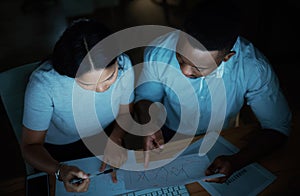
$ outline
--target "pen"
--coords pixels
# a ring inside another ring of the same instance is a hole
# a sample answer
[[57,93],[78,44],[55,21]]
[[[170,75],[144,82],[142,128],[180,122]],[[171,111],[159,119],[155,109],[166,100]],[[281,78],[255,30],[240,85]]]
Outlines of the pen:
[[[107,170],[106,170],[102,172],[99,172],[95,174],[90,175],[89,177],[90,179],[96,176],[103,174],[105,174],[113,172],[115,170],[112,168]],[[82,183],[83,180],[86,180],[82,178],[74,178],[69,181],[71,184]]]

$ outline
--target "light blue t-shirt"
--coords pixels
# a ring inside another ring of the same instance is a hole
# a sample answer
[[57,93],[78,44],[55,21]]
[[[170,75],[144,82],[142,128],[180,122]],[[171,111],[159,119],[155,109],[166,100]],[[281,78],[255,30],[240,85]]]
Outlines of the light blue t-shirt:
[[135,102],[142,100],[149,100],[155,102],[159,102],[163,104],[167,113],[167,118],[164,125],[170,129],[191,134],[202,134],[209,130],[216,131],[227,128],[231,125],[232,120],[237,116],[245,101],[250,106],[257,118],[263,128],[276,130],[286,135],[290,133],[291,116],[291,112],[284,96],[280,88],[278,79],[268,61],[251,43],[242,37],[238,37],[232,50],[236,52],[228,61],[222,62],[220,66],[210,74],[206,76],[193,79],[185,77],[181,72],[179,64],[176,58],[175,50],[179,35],[179,31],[175,31],[162,36],[154,41],[146,48],[144,56],[144,67],[140,75],[135,93],[136,93]]
[[27,87],[25,95],[23,123],[27,128],[38,131],[48,129],[45,142],[53,144],[67,144],[78,140],[83,137],[90,136],[99,133],[111,123],[117,116],[120,104],[128,104],[134,101],[134,74],[131,62],[129,58],[126,54],[122,54],[117,58],[119,67],[117,80],[106,92],[96,92],[84,89],[79,86],[74,79],[57,73],[49,62],[45,62],[36,70],[32,73]]

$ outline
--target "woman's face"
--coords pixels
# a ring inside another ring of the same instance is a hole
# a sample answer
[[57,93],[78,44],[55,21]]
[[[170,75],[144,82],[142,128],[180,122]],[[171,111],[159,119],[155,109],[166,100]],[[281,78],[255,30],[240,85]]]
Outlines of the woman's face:
[[118,63],[117,60],[114,64],[109,67],[104,69],[92,70],[76,78],[76,82],[83,88],[87,90],[90,90],[98,92],[103,92],[109,89],[112,84],[116,81],[118,74]]

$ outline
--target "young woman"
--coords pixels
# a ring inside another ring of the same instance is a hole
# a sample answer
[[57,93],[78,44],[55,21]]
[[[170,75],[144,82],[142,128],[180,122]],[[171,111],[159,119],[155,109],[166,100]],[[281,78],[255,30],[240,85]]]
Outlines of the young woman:
[[[41,64],[32,74],[26,90],[23,123],[23,129],[21,149],[24,159],[36,169],[56,176],[58,180],[63,181],[66,190],[70,192],[82,192],[88,189],[89,182],[88,175],[78,167],[62,164],[63,161],[92,156],[96,153],[102,153],[101,148],[105,148],[104,153],[104,161],[100,170],[104,170],[106,163],[113,166],[118,166],[126,160],[126,153],[117,146],[122,146],[122,138],[126,132],[115,122],[117,118],[126,116],[130,114],[133,100],[133,96],[122,97],[123,92],[132,92],[134,87],[134,76],[131,62],[127,54],[121,54],[111,60],[109,56],[109,50],[99,43],[110,35],[110,31],[102,24],[92,20],[82,19],[75,22],[66,29],[55,45],[52,56]],[[68,182],[74,178],[84,178],[83,183],[73,184]],[[112,181],[117,182],[115,172],[112,176]],[[128,77],[121,77],[126,73]],[[109,135],[109,140],[104,136]]]

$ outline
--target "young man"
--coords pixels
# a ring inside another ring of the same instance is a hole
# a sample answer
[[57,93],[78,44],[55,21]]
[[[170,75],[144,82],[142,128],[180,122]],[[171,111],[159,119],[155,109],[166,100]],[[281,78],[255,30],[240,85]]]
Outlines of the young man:
[[[291,115],[289,107],[279,85],[279,81],[266,57],[246,39],[239,35],[239,23],[236,19],[240,18],[230,5],[204,3],[186,18],[182,32],[178,30],[167,34],[154,41],[145,51],[144,60],[145,64],[140,76],[138,86],[136,90],[135,110],[139,121],[144,124],[150,121],[148,110],[153,102],[159,102],[164,105],[167,116],[162,127],[158,126],[157,130],[145,133],[144,146],[146,152],[159,147],[168,141],[178,133],[190,135],[197,135],[209,132],[216,132],[216,133],[231,126],[235,118],[245,103],[250,106],[261,126],[261,130],[247,146],[234,155],[217,157],[207,169],[206,174],[209,175],[217,172],[225,174],[225,177],[210,179],[211,182],[225,182],[233,172],[254,161],[284,143],[290,131]],[[149,161],[149,153],[145,153],[145,164],[146,168]],[[160,117],[152,115],[150,120]]]

